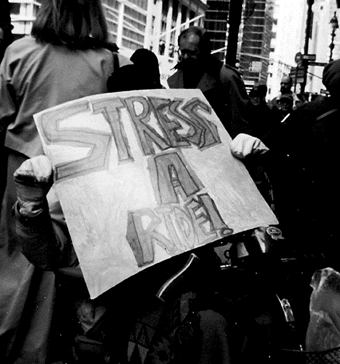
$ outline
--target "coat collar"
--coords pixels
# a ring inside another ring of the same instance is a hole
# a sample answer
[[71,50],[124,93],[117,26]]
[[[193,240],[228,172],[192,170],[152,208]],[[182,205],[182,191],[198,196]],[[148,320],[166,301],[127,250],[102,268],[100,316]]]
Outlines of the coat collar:
[[[218,80],[210,74],[206,72],[203,75],[196,88],[200,89],[203,93],[204,92],[211,89],[212,87],[213,89],[218,81]],[[182,69],[178,69],[173,75],[169,77],[168,82],[170,88],[184,88],[183,70]]]
[[[220,75],[221,68],[223,67],[223,63],[213,56],[211,55],[206,59],[205,66],[205,72],[202,77],[197,86],[197,88],[204,92],[213,88],[214,88],[219,79]],[[168,83],[171,88],[184,88],[183,71],[182,66],[180,61],[174,68],[177,69],[177,72],[169,78]]]

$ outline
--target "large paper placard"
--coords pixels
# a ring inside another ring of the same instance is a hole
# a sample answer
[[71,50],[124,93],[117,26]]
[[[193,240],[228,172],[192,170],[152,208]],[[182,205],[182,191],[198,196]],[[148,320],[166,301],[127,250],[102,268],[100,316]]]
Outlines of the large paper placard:
[[231,139],[200,90],[172,90],[164,89],[95,95],[63,104],[35,115],[35,119],[45,152],[55,168],[55,186],[90,295],[94,298],[129,277],[154,264],[186,251],[215,241],[226,236],[261,226],[279,223],[260,194],[243,164],[231,155],[229,146]]

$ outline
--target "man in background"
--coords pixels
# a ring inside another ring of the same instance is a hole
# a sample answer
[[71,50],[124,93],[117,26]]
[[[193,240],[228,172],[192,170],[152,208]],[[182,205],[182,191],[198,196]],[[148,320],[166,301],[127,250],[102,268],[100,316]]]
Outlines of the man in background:
[[180,51],[179,63],[175,66],[176,72],[168,78],[168,84],[170,88],[200,89],[212,107],[226,129],[232,138],[236,136],[240,133],[244,133],[252,135],[251,123],[249,122],[250,112],[250,101],[242,79],[238,71],[234,68],[221,62],[211,54],[212,46],[207,31],[201,27],[195,26],[191,26],[183,31],[178,38],[179,51]]
[[255,86],[250,90],[249,95],[251,103],[251,111],[253,123],[254,135],[263,141],[266,136],[282,119],[279,110],[275,108],[271,109],[268,104],[266,100],[267,90],[267,86],[264,84],[260,84]]
[[301,100],[298,97],[292,90],[293,82],[292,78],[287,75],[282,77],[280,84],[280,91],[279,95],[273,98],[270,102],[269,106],[272,108],[279,108],[279,100],[280,100],[282,96],[290,96],[293,100],[293,107],[294,109],[296,103],[300,103]]

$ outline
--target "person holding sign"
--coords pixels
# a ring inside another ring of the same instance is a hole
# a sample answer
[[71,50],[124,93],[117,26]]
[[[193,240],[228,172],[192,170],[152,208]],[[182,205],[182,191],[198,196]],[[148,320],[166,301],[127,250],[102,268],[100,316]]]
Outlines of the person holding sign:
[[[46,110],[34,116],[47,157],[37,156],[25,161],[14,173],[18,201],[14,209],[22,252],[36,267],[57,273],[60,280],[60,269],[68,272],[67,285],[73,292],[86,283],[88,290],[77,303],[77,314],[86,338],[97,341],[102,330],[97,323],[102,323],[108,336],[119,332],[118,348],[140,347],[138,328],[133,332],[134,315],[145,318],[148,328],[161,308],[152,299],[163,283],[184,265],[183,261],[193,249],[204,263],[186,283],[189,290],[176,289],[172,297],[178,302],[182,295],[193,291],[204,300],[190,299],[206,326],[194,325],[194,340],[207,333],[206,342],[222,342],[215,350],[202,350],[201,353],[214,355],[223,351],[223,362],[228,361],[228,326],[214,301],[216,276],[212,273],[219,270],[219,263],[211,243],[257,226],[277,223],[276,219],[242,165],[229,152],[230,137],[199,90],[146,90],[126,93],[94,95]],[[258,139],[257,144],[243,143],[232,144],[232,152],[241,159],[254,151],[266,151]],[[189,335],[192,321],[187,313],[192,313],[191,304],[185,300],[184,313],[188,327],[183,329],[184,339]],[[60,295],[63,284],[59,285],[58,296],[64,304],[72,304],[72,294]],[[206,263],[210,254],[216,257],[215,267]],[[84,147],[88,152],[79,157],[78,152]],[[211,323],[217,323],[220,330],[212,330]],[[165,316],[161,328],[170,324]],[[81,280],[72,282],[71,276],[78,276]],[[159,346],[158,353],[165,348],[165,344]],[[68,162],[59,159],[67,155]],[[57,322],[66,321],[60,316]],[[79,346],[85,343],[78,338]],[[126,335],[126,329],[132,336]]]
[[[17,195],[17,201],[14,208],[18,235],[22,252],[36,267],[43,270],[56,272],[70,288],[63,296],[63,286],[56,292],[62,295],[57,302],[66,301],[62,303],[63,310],[58,321],[62,333],[52,339],[61,341],[63,349],[58,352],[56,359],[70,362],[78,358],[100,363],[106,358],[115,362],[121,360],[133,361],[133,353],[139,351],[137,343],[142,343],[142,337],[128,337],[129,331],[138,330],[139,324],[154,328],[156,333],[165,337],[178,325],[179,337],[184,343],[162,343],[159,347],[154,341],[144,347],[144,355],[148,351],[150,356],[163,355],[165,348],[170,348],[169,358],[178,360],[186,356],[193,363],[207,362],[214,357],[217,363],[226,364],[230,363],[229,332],[227,321],[222,315],[214,288],[219,266],[219,261],[212,248],[196,248],[196,254],[183,254],[168,261],[142,272],[127,280],[100,296],[95,300],[90,300],[83,281],[78,261],[53,184],[53,169],[48,157],[41,155],[27,160],[14,172],[14,179]],[[162,285],[166,280],[176,274],[181,274],[180,283]],[[180,301],[186,316],[179,319],[176,306]],[[156,320],[168,318],[162,325],[156,324]],[[202,263],[197,256],[201,249],[204,259]],[[60,316],[60,307],[57,312]],[[171,312],[174,317],[168,316]],[[212,345],[216,348],[211,351]],[[75,317],[77,321],[74,326]]]
[[[54,286],[45,284],[45,291],[41,296],[51,298],[45,300],[38,320],[30,311],[30,305],[34,305],[34,299],[27,300],[30,295],[37,293],[39,285],[43,286],[45,282],[53,280],[53,276],[38,272],[17,249],[16,237],[12,230],[13,224],[11,209],[16,199],[13,182],[13,172],[24,160],[44,153],[33,118],[33,114],[50,107],[89,95],[107,92],[106,82],[113,69],[113,53],[106,48],[108,35],[107,27],[100,0],[44,0],[33,24],[31,35],[15,41],[8,46],[1,64],[0,73],[0,131],[6,132],[4,144],[4,154],[1,158],[2,172],[7,178],[6,188],[2,204],[0,234],[1,238],[0,255],[0,289],[1,293],[0,316],[0,362],[15,362],[16,357],[20,356],[28,361],[31,354],[36,359],[37,352],[44,353],[47,337],[43,337],[47,330],[43,330],[50,322],[50,317],[41,318],[44,312],[49,312],[49,307],[52,303],[53,291],[49,288]],[[20,332],[20,344],[17,340],[19,325],[22,329],[30,327],[30,336],[35,335],[35,328],[39,334],[39,340],[35,341],[35,346],[30,345],[29,341],[22,341],[24,333]],[[131,62],[119,55],[121,65]],[[27,310],[30,322],[25,321],[23,311]]]

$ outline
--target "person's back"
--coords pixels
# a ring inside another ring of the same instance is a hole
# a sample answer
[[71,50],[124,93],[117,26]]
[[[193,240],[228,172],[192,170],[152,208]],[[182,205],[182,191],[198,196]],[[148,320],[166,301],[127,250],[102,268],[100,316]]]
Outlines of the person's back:
[[[0,316],[0,362],[14,362],[19,357],[27,362],[32,362],[34,357],[37,363],[45,363],[47,352],[54,298],[54,275],[50,272],[38,272],[19,250],[18,244],[13,225],[12,207],[16,199],[13,180],[13,172],[25,159],[44,153],[32,115],[47,108],[85,96],[106,92],[106,81],[113,69],[113,55],[106,47],[108,32],[100,0],[44,0],[32,28],[32,35],[15,41],[7,48],[0,67],[0,130],[6,130],[5,145],[1,161],[2,175],[6,180],[4,184],[5,190],[1,208],[0,234],[1,238],[0,253],[0,289],[1,293]],[[40,293],[44,299],[37,310],[34,303]],[[32,335],[35,336],[35,345],[29,345]]]
[[[112,71],[113,58],[111,52],[106,49],[73,50],[61,46],[57,47],[51,44],[38,43],[34,37],[26,37],[12,43],[7,49],[6,56],[1,66],[1,71],[4,81],[1,87],[1,98],[4,102],[0,107],[3,123],[7,119],[11,121],[8,125],[5,146],[30,157],[41,154],[43,150],[33,120],[33,115],[40,111],[62,103],[90,95],[106,92],[106,81]],[[20,101],[20,105],[15,114],[10,91],[15,93]]]

